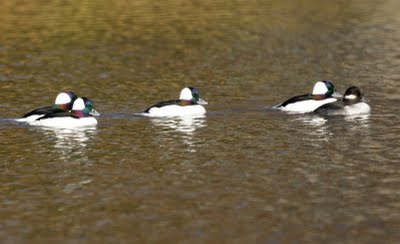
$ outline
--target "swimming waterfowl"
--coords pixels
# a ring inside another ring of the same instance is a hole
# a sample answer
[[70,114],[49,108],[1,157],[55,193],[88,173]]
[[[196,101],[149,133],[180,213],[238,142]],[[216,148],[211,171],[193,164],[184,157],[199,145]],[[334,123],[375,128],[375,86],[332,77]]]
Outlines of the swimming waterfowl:
[[45,116],[47,114],[51,114],[61,112],[65,112],[71,110],[74,102],[77,98],[77,95],[73,92],[62,92],[57,95],[55,102],[53,106],[49,106],[38,108],[24,115],[20,118],[16,119],[16,121],[21,122],[28,122],[28,123],[36,120],[41,117]]
[[174,116],[197,115],[204,115],[206,112],[205,108],[201,105],[207,105],[208,103],[200,97],[199,89],[192,87],[186,87],[181,91],[179,99],[162,102],[156,104],[150,107],[143,112],[142,115],[147,116],[155,117]]
[[315,110],[316,113],[323,115],[350,115],[369,114],[371,110],[370,106],[365,102],[364,95],[360,88],[355,86],[350,86],[346,91],[343,96],[342,100],[332,103],[326,104],[322,106]]
[[30,123],[30,125],[38,126],[55,127],[69,128],[87,126],[93,126],[97,124],[97,120],[92,116],[101,116],[94,108],[93,102],[89,99],[85,97],[80,97],[82,98],[77,98],[73,104],[72,111],[58,112],[47,114]]
[[309,113],[326,104],[336,102],[338,97],[341,97],[336,91],[334,85],[329,81],[319,81],[315,83],[312,93],[293,97],[280,104],[273,107],[275,109],[295,113]]

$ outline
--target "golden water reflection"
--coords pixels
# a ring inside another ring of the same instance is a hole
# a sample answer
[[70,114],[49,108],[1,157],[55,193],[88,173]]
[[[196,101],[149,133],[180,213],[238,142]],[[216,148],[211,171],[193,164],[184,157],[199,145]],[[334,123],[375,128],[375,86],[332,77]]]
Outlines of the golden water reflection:
[[319,148],[323,146],[320,142],[327,142],[331,139],[332,135],[332,132],[330,132],[327,123],[328,119],[321,117],[317,115],[307,115],[305,116],[300,116],[295,119],[295,121],[301,122],[304,126],[304,130],[305,136],[303,136],[303,140],[308,141],[310,142],[312,146]]
[[[399,30],[399,0],[303,1],[184,1],[178,0],[156,1],[92,1],[22,1],[4,0],[0,6],[0,115],[5,118],[14,118],[36,107],[52,103],[55,95],[62,90],[71,90],[91,98],[105,115],[96,129],[68,131],[15,126],[1,122],[1,180],[0,242],[103,242],[111,239],[115,242],[269,242],[326,242],[349,243],[380,242],[398,237],[399,210],[398,197],[399,126],[395,105],[398,99]],[[366,119],[339,117],[328,118],[252,111],[309,89],[310,85],[320,79],[332,79],[337,89],[342,91],[350,85],[361,86],[371,99],[371,106],[377,113]],[[138,111],[158,98],[169,97],[188,84],[198,86],[210,102],[208,118],[132,119],[124,113]]]
[[83,128],[40,128],[47,137],[53,139],[54,143],[54,147],[55,151],[59,154],[60,159],[65,160],[73,158],[79,159],[77,162],[88,161],[87,150],[88,143],[91,141],[96,134],[96,127],[85,127]]
[[162,130],[158,131],[163,138],[166,143],[172,139],[170,138],[178,138],[183,144],[187,146],[187,152],[196,152],[196,148],[200,143],[198,138],[196,138],[196,133],[199,129],[207,126],[205,116],[180,116],[182,117],[160,118],[151,118],[151,122],[157,127],[162,127]]
[[[320,148],[324,147],[324,143],[330,143],[334,138],[339,136],[343,138],[350,135],[357,137],[363,136],[363,139],[366,140],[369,133],[369,125],[370,115],[334,116],[326,117],[322,117],[318,115],[303,115],[305,116],[300,116],[294,119],[294,121],[299,122],[304,125],[301,129],[301,133],[304,133],[303,137],[303,141],[309,142],[313,147]],[[343,121],[347,123],[338,123],[342,126],[338,127],[336,123],[332,123],[332,121]]]

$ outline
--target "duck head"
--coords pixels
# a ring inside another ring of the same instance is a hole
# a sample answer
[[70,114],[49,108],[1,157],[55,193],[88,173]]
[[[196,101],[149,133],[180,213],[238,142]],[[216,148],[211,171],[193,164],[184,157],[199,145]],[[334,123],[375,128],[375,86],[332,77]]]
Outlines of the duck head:
[[55,100],[54,107],[54,108],[63,110],[67,111],[71,110],[74,102],[78,97],[77,96],[74,92],[62,92],[58,94]]
[[364,95],[360,88],[355,86],[352,86],[347,89],[343,96],[343,102],[344,102],[350,105],[353,104],[361,102],[364,100]]
[[312,93],[312,95],[324,95],[327,97],[341,98],[343,96],[337,92],[332,82],[330,81],[319,81],[315,83]]
[[73,104],[72,110],[71,113],[79,117],[99,116],[100,116],[100,112],[99,114],[94,108],[93,102],[89,99],[85,97],[80,97],[82,98],[77,98]]
[[190,104],[206,105],[209,103],[200,97],[200,94],[197,88],[191,87],[187,87],[183,89],[182,90],[180,94],[180,100],[190,101],[192,103]]

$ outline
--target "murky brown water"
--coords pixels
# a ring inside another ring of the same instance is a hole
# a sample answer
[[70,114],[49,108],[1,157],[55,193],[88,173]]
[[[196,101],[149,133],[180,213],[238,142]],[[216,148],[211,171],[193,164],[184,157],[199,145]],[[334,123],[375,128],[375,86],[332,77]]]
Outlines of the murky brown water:
[[[117,242],[250,243],[291,243],[295,242],[344,243],[398,243],[400,239],[400,195],[399,102],[400,27],[399,2],[394,0],[370,1],[320,1],[308,0],[297,3],[281,1],[121,1],[20,1],[2,0],[0,7],[0,242]],[[357,118],[302,116],[269,112],[264,107],[276,104],[291,96],[310,91],[314,82],[321,79],[331,79],[341,93],[350,85],[362,86],[372,108],[371,116]],[[52,103],[59,90],[70,90],[91,98],[101,115],[97,129],[76,131],[32,128],[8,121],[34,108]],[[181,88],[187,85],[197,86],[209,104],[206,118],[174,120],[139,118],[132,114],[158,101],[177,97]]]

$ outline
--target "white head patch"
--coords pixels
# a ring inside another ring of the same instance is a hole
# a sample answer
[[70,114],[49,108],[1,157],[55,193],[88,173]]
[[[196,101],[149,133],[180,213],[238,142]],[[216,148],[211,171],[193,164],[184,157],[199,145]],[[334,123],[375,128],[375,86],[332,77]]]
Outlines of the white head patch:
[[352,94],[348,95],[347,96],[346,94],[345,99],[353,100],[351,99],[355,99],[358,97],[356,95]]
[[71,98],[70,97],[67,93],[63,92],[61,93],[59,93],[56,98],[55,103],[57,105],[66,104],[71,102]]
[[181,91],[180,96],[180,98],[178,99],[183,100],[191,100],[193,98],[191,90],[189,88],[185,88]]
[[77,98],[73,104],[72,110],[81,110],[85,109],[85,107],[84,100],[82,98],[78,98],[78,100]]
[[321,95],[326,94],[324,93],[328,92],[328,90],[325,84],[326,83],[324,83],[320,81],[318,81],[314,86],[312,93],[314,95]]

